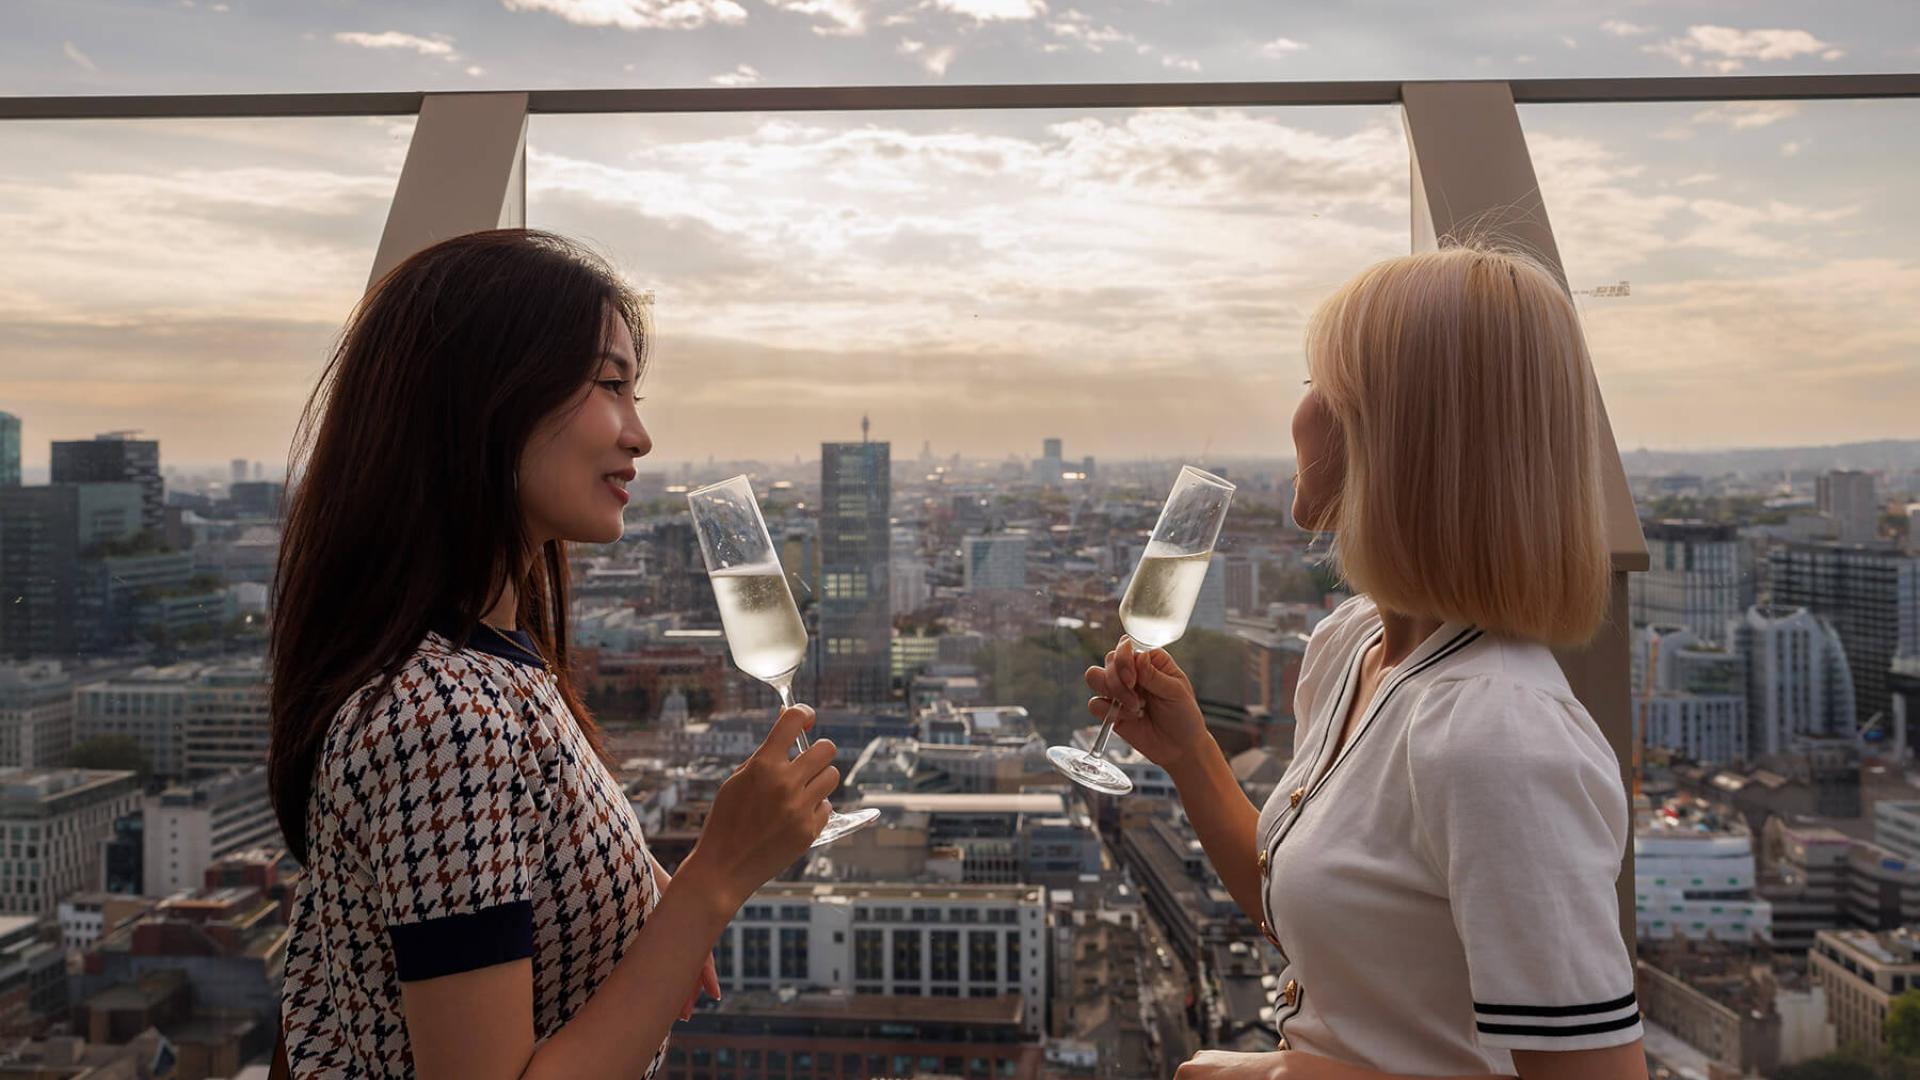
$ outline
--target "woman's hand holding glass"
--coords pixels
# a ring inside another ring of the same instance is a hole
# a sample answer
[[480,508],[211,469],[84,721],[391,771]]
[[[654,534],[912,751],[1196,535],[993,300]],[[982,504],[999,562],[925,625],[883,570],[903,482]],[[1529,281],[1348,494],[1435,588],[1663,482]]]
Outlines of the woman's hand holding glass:
[[762,745],[720,786],[695,848],[681,872],[682,879],[697,865],[731,910],[743,903],[762,885],[807,853],[832,811],[827,799],[840,780],[839,770],[832,765],[837,750],[831,740],[821,738],[791,760],[788,755],[798,736],[814,723],[814,710],[801,704],[783,710]]
[[1170,774],[1192,760],[1196,751],[1211,741],[1190,680],[1164,648],[1138,652],[1129,636],[1107,654],[1104,666],[1089,667],[1085,675],[1086,683],[1096,696],[1087,702],[1090,715],[1104,719],[1110,707],[1115,711],[1114,729],[1130,746]]

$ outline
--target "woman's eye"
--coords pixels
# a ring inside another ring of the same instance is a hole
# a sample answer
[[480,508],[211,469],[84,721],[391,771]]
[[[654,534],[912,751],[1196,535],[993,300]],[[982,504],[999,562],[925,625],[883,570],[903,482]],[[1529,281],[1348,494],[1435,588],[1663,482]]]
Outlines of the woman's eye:
[[626,385],[626,381],[619,379],[610,379],[608,380],[599,380],[598,385],[611,391],[616,393],[621,392]]

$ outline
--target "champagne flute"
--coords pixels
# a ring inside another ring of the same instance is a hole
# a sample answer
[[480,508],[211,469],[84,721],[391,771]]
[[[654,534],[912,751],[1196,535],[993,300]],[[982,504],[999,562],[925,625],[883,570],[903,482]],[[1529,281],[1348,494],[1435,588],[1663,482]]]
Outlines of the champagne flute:
[[[777,691],[783,711],[794,706],[792,682],[806,655],[807,635],[748,479],[743,475],[690,491],[687,497],[734,664],[743,671]],[[821,847],[872,824],[881,814],[871,807],[849,814],[834,812],[810,846]],[[804,753],[812,744],[804,731],[797,736],[797,749]]]
[[[1235,489],[1231,482],[1190,466],[1182,467],[1120,605],[1120,619],[1128,635],[1144,652],[1170,645],[1184,634]],[[1048,747],[1048,759],[1057,770],[1084,787],[1110,795],[1126,795],[1134,789],[1126,773],[1103,755],[1113,730],[1117,704],[1110,704],[1102,726],[1090,750],[1063,745]]]

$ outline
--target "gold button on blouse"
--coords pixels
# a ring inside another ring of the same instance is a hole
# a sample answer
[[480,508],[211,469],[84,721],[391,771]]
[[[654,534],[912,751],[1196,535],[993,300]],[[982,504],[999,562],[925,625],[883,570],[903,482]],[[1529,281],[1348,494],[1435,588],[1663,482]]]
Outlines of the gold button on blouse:
[[1291,794],[1289,800],[1290,807],[1297,809],[1304,799],[1307,790],[1303,787],[1294,790]]
[[1275,948],[1279,948],[1281,944],[1267,922],[1263,919],[1259,925],[1261,931],[1270,944],[1272,944]]
[[1269,853],[1264,847],[1257,853],[1257,864],[1260,871],[1263,875],[1268,871],[1270,863]]
[[1286,1051],[1290,1049],[1289,1043],[1285,1037],[1281,1037],[1277,1042],[1276,1047],[1276,1051]]
[[1288,1007],[1292,1008],[1298,1005],[1300,987],[1296,980],[1288,980],[1283,989],[1283,996]]

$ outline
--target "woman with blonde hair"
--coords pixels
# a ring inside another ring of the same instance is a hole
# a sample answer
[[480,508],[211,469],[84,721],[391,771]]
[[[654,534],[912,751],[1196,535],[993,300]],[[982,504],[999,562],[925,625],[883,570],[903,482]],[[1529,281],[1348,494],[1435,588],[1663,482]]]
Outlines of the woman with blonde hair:
[[1294,759],[1264,809],[1246,799],[1205,725],[1189,681],[1166,652],[1121,646],[1087,674],[1095,716],[1118,707],[1117,733],[1168,773],[1222,882],[1281,956],[1277,1054],[1200,1053],[1177,1076],[1237,1078],[1516,1075],[1528,1080],[1645,1078],[1633,967],[1619,928],[1615,886],[1631,825],[1617,757],[1570,688],[1549,647],[1588,642],[1609,614],[1610,564],[1603,528],[1601,411],[1574,305],[1556,277],[1529,257],[1458,246],[1375,264],[1332,296],[1313,318],[1308,337],[1309,388],[1291,423],[1299,468],[1292,513],[1300,527],[1333,534],[1335,565],[1354,595],[1315,628],[1298,678]]

